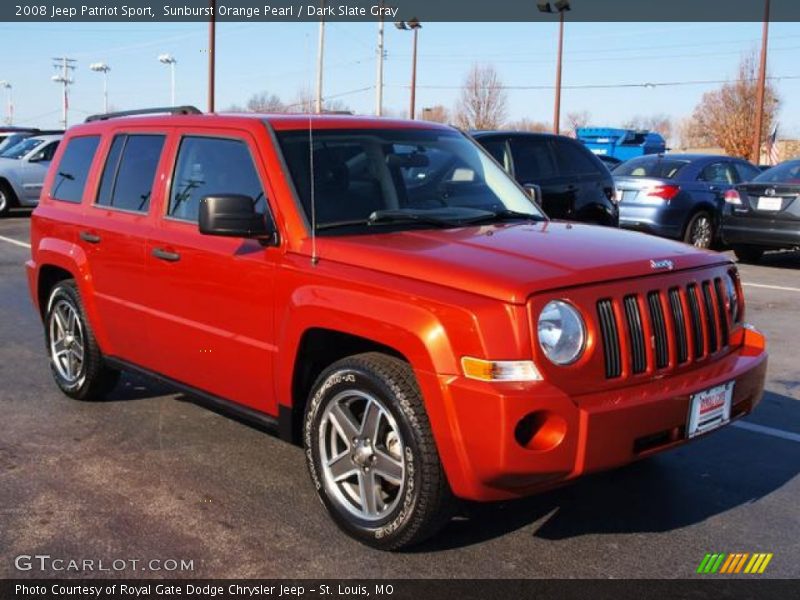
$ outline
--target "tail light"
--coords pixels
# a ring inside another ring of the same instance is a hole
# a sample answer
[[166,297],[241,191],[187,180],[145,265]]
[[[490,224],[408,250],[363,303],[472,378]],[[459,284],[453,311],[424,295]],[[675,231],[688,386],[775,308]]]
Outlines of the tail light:
[[676,196],[680,192],[680,187],[676,185],[658,185],[644,191],[645,196],[652,198],[658,198],[668,202]]
[[724,192],[724,200],[727,204],[736,205],[741,205],[742,203],[741,198],[739,192],[735,189],[730,189]]

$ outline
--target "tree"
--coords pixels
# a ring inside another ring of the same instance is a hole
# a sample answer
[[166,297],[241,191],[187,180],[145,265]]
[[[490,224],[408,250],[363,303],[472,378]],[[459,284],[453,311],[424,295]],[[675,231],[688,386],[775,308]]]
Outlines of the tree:
[[647,130],[659,133],[665,140],[670,140],[675,133],[675,127],[671,118],[665,114],[654,114],[656,115],[646,116],[636,115],[623,124],[623,128],[637,130]]
[[423,120],[432,122],[443,123],[449,123],[451,120],[451,112],[444,105],[435,105],[431,107],[424,107],[421,112],[421,116]]
[[549,132],[553,129],[550,123],[523,118],[518,120],[508,123],[508,128],[516,131],[537,132]]
[[507,104],[507,95],[497,72],[493,66],[487,65],[474,64],[471,68],[462,87],[460,96],[455,113],[455,120],[457,125],[465,129],[495,129],[500,127],[506,118]]
[[[316,97],[309,88],[303,87],[298,90],[292,103],[285,105],[284,112],[295,113],[316,113]],[[323,100],[323,112],[348,112],[349,108],[345,103],[339,100]]]
[[[720,146],[728,155],[748,158],[752,150],[755,121],[755,109],[757,94],[757,75],[758,71],[756,53],[752,52],[740,61],[737,79],[724,84],[717,90],[705,93],[693,113],[689,123],[686,137],[693,146]],[[775,87],[768,79],[764,97],[764,112],[763,127],[760,140],[762,144],[772,129],[780,103]]]
[[277,95],[263,91],[252,95],[246,104],[245,112],[270,113],[276,113],[284,112],[285,108],[283,103]]
[[565,128],[572,137],[577,137],[577,128],[587,127],[591,121],[591,112],[585,111],[575,111],[567,113],[566,118],[566,126]]

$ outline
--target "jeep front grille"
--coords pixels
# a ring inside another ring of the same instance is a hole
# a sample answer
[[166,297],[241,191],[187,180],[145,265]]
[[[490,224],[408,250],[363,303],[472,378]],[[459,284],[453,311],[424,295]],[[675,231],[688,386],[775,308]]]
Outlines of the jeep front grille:
[[621,298],[603,298],[597,302],[598,323],[605,361],[605,376],[610,379],[619,378],[626,374],[634,375],[659,371],[702,359],[724,349],[729,343],[729,327],[726,308],[725,287],[720,277],[702,282],[627,295]]

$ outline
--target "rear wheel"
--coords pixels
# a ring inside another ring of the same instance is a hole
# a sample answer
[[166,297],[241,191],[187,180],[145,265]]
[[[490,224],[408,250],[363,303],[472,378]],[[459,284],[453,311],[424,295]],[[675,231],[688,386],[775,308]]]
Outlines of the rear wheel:
[[764,249],[756,246],[735,246],[733,249],[738,261],[744,263],[755,263],[760,260],[764,253]]
[[367,353],[339,360],[319,376],[308,403],[304,423],[304,444],[309,471],[321,500],[338,526],[349,535],[366,544],[384,550],[397,550],[417,543],[435,534],[450,518],[454,502],[441,465],[418,387],[410,365],[396,358],[378,353]]
[[101,400],[115,387],[120,372],[108,367],[104,361],[91,328],[85,315],[78,291],[74,280],[65,280],[58,283],[50,293],[45,316],[45,337],[53,377],[63,393],[72,398],[83,400]]
[[9,212],[12,207],[16,205],[16,198],[14,192],[6,182],[0,182],[0,218],[5,217]]
[[704,211],[694,214],[687,225],[684,237],[685,243],[704,249],[710,249],[713,244],[715,237],[715,229],[713,220],[710,214]]

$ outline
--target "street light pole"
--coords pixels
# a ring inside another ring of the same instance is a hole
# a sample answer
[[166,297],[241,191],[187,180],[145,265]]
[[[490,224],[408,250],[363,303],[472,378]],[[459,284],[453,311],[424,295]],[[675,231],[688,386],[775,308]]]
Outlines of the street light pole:
[[417,61],[418,31],[423,27],[416,17],[408,21],[395,22],[395,26],[401,30],[411,30],[413,34],[411,83],[410,92],[410,103],[409,114],[411,120],[415,119],[415,107],[416,85]]
[[[383,94],[384,40],[384,21],[383,16],[380,16],[378,31],[377,60],[376,93],[376,116],[382,116]],[[379,6],[383,7],[383,1]]]
[[158,59],[162,64],[169,65],[170,69],[171,85],[171,106],[175,106],[175,69],[176,61],[175,57],[170,54],[167,53],[159,55]]
[[[216,9],[216,0],[210,0],[209,40],[208,75],[208,112],[212,114],[215,110],[215,27],[216,21],[215,17]],[[172,103],[175,103],[173,91]],[[174,86],[174,72],[173,74],[173,88]]]
[[770,10],[770,0],[765,0],[765,8],[763,25],[762,30],[762,42],[757,91],[755,125],[753,135],[753,144],[751,154],[751,163],[760,164],[765,94],[768,41]]
[[108,102],[108,83],[107,78],[110,68],[108,64],[101,62],[96,63],[92,63],[89,69],[95,72],[99,72],[103,74],[103,99],[104,113],[108,113],[109,109]]
[[553,130],[555,134],[560,134],[560,109],[561,101],[563,45],[565,12],[571,10],[569,0],[557,0],[552,7],[550,2],[541,2],[537,4],[538,9],[542,12],[548,13],[559,12],[559,31],[555,91],[554,107]]
[[[318,113],[322,113],[323,109],[323,76],[324,54],[325,24],[324,18],[321,18],[319,23],[318,42],[317,71],[316,101],[315,106],[315,111]],[[323,0],[322,4],[324,8],[324,0]]]

